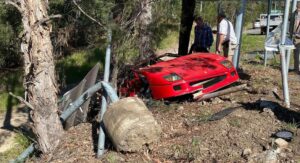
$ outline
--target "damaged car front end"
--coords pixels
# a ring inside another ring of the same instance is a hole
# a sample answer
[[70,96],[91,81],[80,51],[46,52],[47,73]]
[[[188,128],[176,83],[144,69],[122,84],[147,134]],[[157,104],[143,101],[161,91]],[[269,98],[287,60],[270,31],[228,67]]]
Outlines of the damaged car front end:
[[126,89],[124,84],[121,88],[124,95],[131,96],[137,94],[143,90],[151,93],[151,97],[158,100],[163,99],[168,99],[185,95],[192,95],[195,100],[206,94],[216,91],[237,81],[239,77],[231,62],[219,55],[206,53],[196,53],[193,54],[175,58],[167,61],[162,61],[152,65],[133,70],[134,77],[126,82]]

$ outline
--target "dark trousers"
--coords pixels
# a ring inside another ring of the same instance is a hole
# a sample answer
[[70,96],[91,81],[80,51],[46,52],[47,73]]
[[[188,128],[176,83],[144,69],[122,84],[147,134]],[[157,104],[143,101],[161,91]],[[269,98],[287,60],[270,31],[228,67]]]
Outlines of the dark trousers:
[[189,54],[193,53],[194,52],[199,52],[208,53],[209,52],[208,48],[204,47],[196,46],[198,45],[193,44],[190,49]]

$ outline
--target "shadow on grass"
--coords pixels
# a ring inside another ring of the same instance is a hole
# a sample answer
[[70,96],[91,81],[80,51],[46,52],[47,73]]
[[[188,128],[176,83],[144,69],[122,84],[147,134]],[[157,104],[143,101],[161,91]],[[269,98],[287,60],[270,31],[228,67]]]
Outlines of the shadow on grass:
[[[2,74],[0,75],[2,76],[1,85],[5,86],[5,93],[3,94],[1,94],[7,98],[2,98],[1,101],[2,104],[5,105],[6,110],[3,123],[2,128],[5,129],[12,131],[15,130],[19,130],[19,128],[17,128],[11,124],[12,115],[14,107],[20,102],[16,100],[16,99],[9,95],[7,94],[10,92],[19,96],[22,96],[23,88],[21,82],[22,84],[22,77],[23,79],[22,72],[23,71],[16,71],[12,72],[5,72]],[[18,111],[25,112],[27,113],[29,111],[23,108],[19,108]]]
[[[3,122],[3,127],[1,128],[5,129],[10,130],[12,131],[14,128],[14,126],[12,126],[10,121],[11,121],[12,116],[13,102],[12,96],[8,96],[6,106],[6,111],[5,118]],[[6,91],[9,92],[13,92],[15,91],[15,87],[16,83],[15,77],[14,76],[12,81],[7,83],[6,87]]]

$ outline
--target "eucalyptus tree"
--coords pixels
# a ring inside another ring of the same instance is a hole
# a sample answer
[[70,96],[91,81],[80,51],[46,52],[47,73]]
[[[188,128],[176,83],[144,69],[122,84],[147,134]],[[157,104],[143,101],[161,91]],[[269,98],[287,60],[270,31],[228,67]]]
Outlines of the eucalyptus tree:
[[5,3],[13,6],[20,12],[22,18],[22,22],[24,30],[21,34],[22,37],[21,50],[24,60],[24,86],[27,93],[28,107],[32,109],[31,114],[33,122],[33,130],[37,138],[40,150],[45,153],[53,151],[58,145],[63,134],[63,129],[58,115],[57,96],[57,87],[55,75],[55,70],[53,53],[53,49],[50,37],[51,27],[51,19],[54,18],[61,17],[58,15],[48,16],[48,1],[18,0],[6,0]]

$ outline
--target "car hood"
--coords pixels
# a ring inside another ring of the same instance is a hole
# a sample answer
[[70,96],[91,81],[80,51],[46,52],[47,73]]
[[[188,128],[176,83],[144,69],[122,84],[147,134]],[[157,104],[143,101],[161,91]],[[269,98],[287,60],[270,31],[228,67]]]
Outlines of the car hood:
[[175,73],[185,80],[190,80],[202,78],[204,79],[207,78],[222,74],[229,70],[223,66],[220,62],[226,59],[219,55],[208,53],[196,53],[194,54],[188,55],[176,58],[172,60],[162,62],[146,67],[140,69],[141,72],[146,76],[150,83],[157,84],[162,84],[162,83],[166,84],[164,79],[163,81],[163,76],[173,73]]

